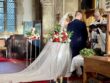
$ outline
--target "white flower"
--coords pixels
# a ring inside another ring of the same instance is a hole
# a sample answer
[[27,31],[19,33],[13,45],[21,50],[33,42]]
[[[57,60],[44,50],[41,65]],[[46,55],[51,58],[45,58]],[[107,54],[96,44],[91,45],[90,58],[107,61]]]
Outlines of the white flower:
[[48,38],[48,34],[46,34],[45,33],[44,38]]
[[65,35],[67,36],[68,35],[65,31]]
[[61,34],[58,36],[63,37],[63,35]]
[[52,37],[50,40],[51,41],[53,41]]
[[63,42],[62,39],[63,38],[60,38],[60,42]]
[[58,38],[59,36],[58,35],[54,35],[54,38]]
[[67,38],[69,39],[66,41],[71,42],[71,39]]

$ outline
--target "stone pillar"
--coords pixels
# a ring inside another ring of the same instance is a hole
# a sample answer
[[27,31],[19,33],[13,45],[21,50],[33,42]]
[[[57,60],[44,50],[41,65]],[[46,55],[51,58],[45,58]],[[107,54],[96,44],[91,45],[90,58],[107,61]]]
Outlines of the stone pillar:
[[[50,29],[51,31],[54,27],[54,17],[55,19],[54,10],[54,0],[41,0],[42,8],[43,11],[42,12],[43,16],[42,14],[43,18],[42,16],[42,27],[43,37],[44,39],[47,38],[47,34],[48,34]],[[44,42],[45,42],[45,41],[44,40]]]
[[16,26],[17,32],[18,34],[22,34],[23,32],[23,16],[24,12],[23,3],[24,0],[16,0],[16,17],[17,15],[16,20]]
[[55,16],[54,20],[55,24],[58,24],[60,20],[63,15],[63,0],[54,0],[54,18]]
[[19,34],[23,34],[23,22],[26,21],[34,21],[35,19],[35,13],[34,9],[35,11],[34,7],[33,3],[34,5],[34,0],[16,0],[16,10],[17,8],[16,12],[17,18],[16,22],[17,28],[17,33]]
[[23,21],[33,21],[33,16],[32,11],[33,13],[32,9],[33,10],[32,6],[33,2],[32,4],[33,0],[23,0],[22,4],[23,2],[23,12],[24,10],[23,17]]
[[66,10],[65,5],[65,0],[63,0],[63,16],[65,13],[65,8]]

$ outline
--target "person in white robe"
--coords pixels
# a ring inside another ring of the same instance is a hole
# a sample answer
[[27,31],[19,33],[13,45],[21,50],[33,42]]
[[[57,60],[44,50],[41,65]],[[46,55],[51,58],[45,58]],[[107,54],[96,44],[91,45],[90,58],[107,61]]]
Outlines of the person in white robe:
[[[90,37],[91,41],[91,48],[96,49],[97,49],[97,48],[101,50],[101,54],[100,52],[99,55],[103,55],[105,52],[106,38],[106,28],[107,20],[103,18],[98,10],[97,9],[94,13],[95,20],[96,21],[90,24],[96,26],[96,28],[94,27],[91,33],[91,39]],[[103,32],[103,30],[104,30],[104,31]]]

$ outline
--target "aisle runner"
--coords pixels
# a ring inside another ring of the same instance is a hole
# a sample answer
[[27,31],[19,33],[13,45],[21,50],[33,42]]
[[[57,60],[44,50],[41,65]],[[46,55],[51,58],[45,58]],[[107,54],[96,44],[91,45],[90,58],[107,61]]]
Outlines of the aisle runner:
[[0,62],[4,62],[8,61],[8,59],[1,57],[0,58]]

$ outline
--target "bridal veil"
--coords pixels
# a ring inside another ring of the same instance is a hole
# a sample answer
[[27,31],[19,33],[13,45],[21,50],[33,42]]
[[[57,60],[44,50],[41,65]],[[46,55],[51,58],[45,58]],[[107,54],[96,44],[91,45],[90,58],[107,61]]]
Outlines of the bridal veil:
[[51,80],[56,79],[61,76],[68,77],[72,74],[70,73],[71,59],[71,53],[69,43],[63,43],[51,42],[49,41],[44,48],[36,60],[25,69],[22,71],[17,73],[5,74],[0,74],[0,83],[13,83],[28,82],[36,81]]

